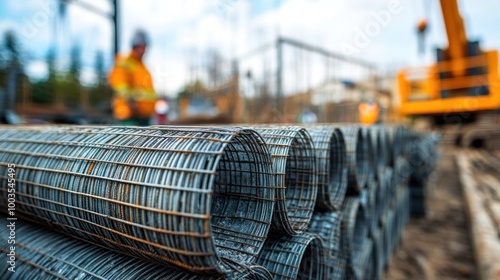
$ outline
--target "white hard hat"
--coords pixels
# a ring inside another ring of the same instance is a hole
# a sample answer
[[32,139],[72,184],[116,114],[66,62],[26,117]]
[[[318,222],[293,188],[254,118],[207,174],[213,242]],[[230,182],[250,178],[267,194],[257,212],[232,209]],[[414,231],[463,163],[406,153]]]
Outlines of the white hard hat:
[[134,34],[131,41],[132,47],[134,47],[140,45],[147,45],[148,43],[148,37],[145,31],[141,30],[137,30]]

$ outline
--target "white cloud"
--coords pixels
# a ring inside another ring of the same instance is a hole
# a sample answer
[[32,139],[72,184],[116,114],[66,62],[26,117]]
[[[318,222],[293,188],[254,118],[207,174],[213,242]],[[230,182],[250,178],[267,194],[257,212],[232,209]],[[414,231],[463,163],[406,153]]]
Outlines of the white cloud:
[[[357,30],[362,31],[376,20],[374,14],[387,9],[392,0],[360,0],[342,1],[320,0],[279,0],[272,3],[281,3],[278,8],[248,0],[220,0],[150,1],[122,0],[121,5],[121,52],[128,52],[130,38],[135,29],[142,28],[149,32],[152,42],[145,60],[151,70],[157,90],[172,95],[190,78],[190,65],[202,65],[204,52],[211,47],[217,49],[228,59],[243,54],[264,44],[273,42],[278,34],[300,40],[341,53],[345,44],[355,44]],[[357,50],[355,56],[375,63],[383,69],[395,65],[417,65],[433,61],[433,46],[447,44],[437,1],[431,7],[430,27],[425,58],[417,56],[417,44],[415,26],[418,20],[425,15],[422,3],[405,0],[399,0],[402,9],[400,13],[392,15],[389,23],[381,27],[375,36],[371,36],[369,42]],[[109,62],[112,42],[112,31],[110,21],[70,4],[66,25],[62,29],[61,41],[66,42],[64,59],[68,59],[70,42],[75,41],[82,45],[82,55],[87,68],[93,67],[95,51],[104,50]],[[472,37],[484,38],[483,46],[499,49],[500,39],[494,27],[500,24],[495,8],[500,8],[500,1],[486,0],[486,4],[471,0],[462,0],[460,4]],[[17,11],[26,10],[26,14],[20,21],[24,24],[32,22],[35,15],[47,9],[47,3],[56,1],[48,0],[33,0],[25,1],[9,0],[8,7]],[[48,23],[42,23],[32,39],[22,39],[32,51],[51,44],[52,17]],[[272,52],[247,62],[242,71],[249,69],[273,69],[275,62]],[[108,1],[84,1],[109,11]],[[321,67],[313,67],[313,78],[324,75]],[[0,30],[16,25],[11,22],[0,20]]]

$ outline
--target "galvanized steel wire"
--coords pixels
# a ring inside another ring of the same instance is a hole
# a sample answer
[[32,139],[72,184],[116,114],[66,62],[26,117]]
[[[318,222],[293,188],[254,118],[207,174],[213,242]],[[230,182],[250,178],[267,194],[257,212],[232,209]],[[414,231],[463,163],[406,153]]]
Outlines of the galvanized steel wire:
[[332,211],[340,209],[344,200],[347,188],[347,175],[346,152],[345,141],[342,133],[338,128],[331,126],[315,126],[306,128],[311,136],[314,146],[316,158],[316,168],[318,191],[316,203],[316,209],[320,211]]
[[[17,170],[17,212],[19,216],[26,216],[75,236],[126,254],[198,272],[228,273],[226,262],[252,263],[258,254],[269,229],[274,200],[274,191],[270,176],[271,160],[265,143],[255,131],[246,129],[221,129],[209,128],[201,129],[179,128],[69,127],[38,128],[0,128],[0,174],[5,181],[7,163],[15,163]],[[6,190],[2,188],[0,202],[7,209]]]
[[[408,186],[409,178],[431,172],[436,157],[430,158],[427,166],[423,167],[424,158],[435,152],[436,138],[414,133],[401,127],[380,125],[368,127],[347,124],[310,126],[305,129],[297,126],[209,127],[179,127],[161,126],[145,128],[129,127],[0,127],[0,180],[6,180],[6,163],[16,163],[18,175],[18,213],[22,217],[49,225],[52,229],[73,236],[63,255],[77,247],[77,241],[85,240],[100,246],[84,244],[92,249],[78,251],[105,253],[109,249],[123,254],[124,264],[132,256],[140,258],[147,264],[142,271],[148,275],[150,266],[161,267],[150,274],[170,271],[168,279],[323,279],[380,279],[409,219],[411,194]],[[49,270],[53,263],[44,261],[50,253],[26,250],[31,263]],[[22,242],[32,242],[31,248],[46,249],[34,232]],[[121,267],[106,269],[103,263],[94,268],[116,274]],[[0,205],[6,206],[6,191],[4,187],[0,191]],[[28,269],[23,275],[37,275]],[[185,270],[196,272],[195,277]]]
[[261,126],[251,127],[259,132],[268,146],[272,159],[272,171],[276,193],[275,194],[275,204],[272,225],[272,230],[290,235],[297,235],[306,231],[313,213],[316,200],[318,187],[317,186],[316,164],[313,144],[309,133],[303,128],[296,126],[273,126],[265,127]]
[[297,236],[282,235],[281,237],[270,237],[266,242],[259,257],[257,262],[268,269],[273,276],[273,279],[308,279],[312,280],[319,279],[325,279],[326,267],[326,255],[324,249],[322,240],[316,234],[304,233]]
[[323,241],[326,257],[325,262],[325,279],[339,279],[335,276],[336,270],[338,267],[338,258],[340,258],[340,242],[341,244],[340,235],[341,228],[340,226],[342,217],[340,212],[328,211],[330,212],[315,212],[312,217],[311,224],[308,230],[311,233],[317,234]]
[[364,211],[360,204],[359,199],[355,197],[347,197],[344,203],[342,211],[341,234],[342,238],[341,245],[341,257],[345,258],[347,266],[346,271],[347,275],[352,275],[357,279],[361,279],[363,275],[366,250],[364,246],[368,240],[368,225]]
[[370,170],[372,163],[371,161],[372,157],[369,151],[368,143],[365,138],[365,134],[359,125],[343,125],[339,127],[343,134],[345,140],[346,146],[348,169],[348,190],[355,193],[359,193],[365,186],[370,177]]
[[[145,261],[114,252],[103,247],[94,245],[53,231],[25,221],[18,220],[16,224],[16,256],[17,264],[15,273],[7,272],[8,262],[0,262],[0,269],[4,272],[2,279],[105,279],[160,279],[193,280],[197,279],[206,280],[240,279],[269,280],[273,278],[264,267],[253,264],[248,266],[232,264],[231,272],[226,275],[199,275],[166,267],[152,262]],[[0,227],[0,239],[7,245],[10,230],[6,227]],[[9,251],[5,246],[1,246],[0,251],[8,255]],[[0,216],[4,221],[6,216]]]

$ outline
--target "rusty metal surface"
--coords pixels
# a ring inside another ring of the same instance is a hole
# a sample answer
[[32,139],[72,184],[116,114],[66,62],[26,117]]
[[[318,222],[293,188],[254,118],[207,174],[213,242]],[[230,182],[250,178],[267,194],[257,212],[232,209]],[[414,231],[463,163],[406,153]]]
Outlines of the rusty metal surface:
[[318,190],[316,205],[316,209],[323,211],[332,211],[340,209],[344,200],[347,188],[347,173],[346,152],[345,141],[342,132],[337,128],[333,126],[312,126],[306,128],[310,134],[314,144],[316,159],[316,167]]
[[[139,279],[216,280],[244,279],[249,280],[269,280],[273,278],[265,268],[254,264],[248,266],[235,264],[231,264],[231,272],[225,275],[199,275],[184,271],[177,270],[154,263],[145,261],[114,252],[103,247],[94,245],[25,221],[18,220],[16,227],[16,248],[17,267],[14,273],[4,273],[2,279],[99,279],[128,279],[132,280]],[[8,227],[0,227],[0,239],[7,244],[9,233]],[[0,269],[6,272],[9,264],[5,261],[0,263]],[[5,255],[10,252],[2,245],[0,249]],[[3,220],[7,216],[0,216]]]
[[[274,192],[271,176],[271,159],[265,143],[255,131],[246,129],[192,128],[61,127],[43,128],[0,128],[0,167],[2,184],[6,183],[8,163],[16,165],[17,194],[17,215],[31,218],[74,236],[137,257],[200,272],[227,272],[225,261],[251,263],[257,256],[269,230],[274,202]],[[0,203],[7,210],[7,190],[2,187]]]
[[313,144],[309,133],[303,128],[296,126],[256,126],[251,128],[259,132],[267,145],[271,154],[272,160],[272,173],[274,180],[275,192],[275,203],[272,226],[271,230],[291,235],[297,235],[306,231],[313,213],[317,195],[317,181],[315,157]]
[[324,249],[322,240],[315,234],[305,233],[297,236],[282,235],[281,237],[272,237],[268,238],[258,259],[258,263],[268,269],[273,276],[273,279],[308,279],[312,280],[321,279],[325,279],[326,267],[326,255]]

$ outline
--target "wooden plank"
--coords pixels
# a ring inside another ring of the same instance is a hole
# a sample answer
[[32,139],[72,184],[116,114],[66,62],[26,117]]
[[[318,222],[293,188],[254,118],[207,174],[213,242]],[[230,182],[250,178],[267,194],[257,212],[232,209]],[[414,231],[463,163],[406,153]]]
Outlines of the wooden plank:
[[459,174],[462,185],[466,207],[466,212],[469,217],[470,224],[478,270],[480,278],[484,280],[489,280],[500,279],[500,241],[495,224],[490,215],[484,206],[484,199],[482,194],[477,190],[477,184],[472,171],[474,170],[467,154],[461,152],[456,155],[456,159],[459,170]]

